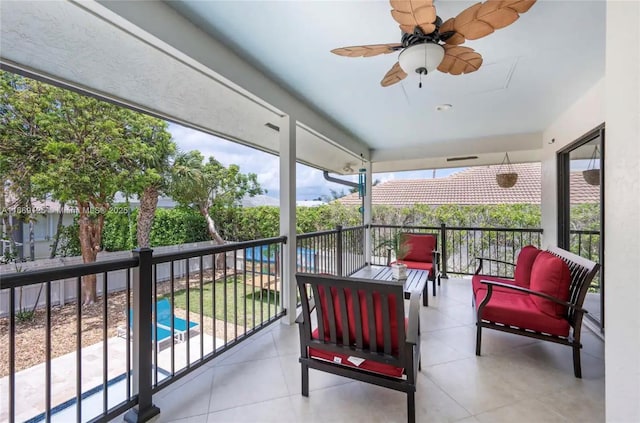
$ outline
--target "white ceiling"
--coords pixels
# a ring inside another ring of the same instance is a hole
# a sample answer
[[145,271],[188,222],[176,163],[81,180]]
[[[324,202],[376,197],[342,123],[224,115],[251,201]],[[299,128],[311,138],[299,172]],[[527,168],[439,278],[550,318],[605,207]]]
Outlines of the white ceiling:
[[[395,54],[366,58],[344,58],[329,53],[332,48],[351,45],[399,42],[400,30],[390,15],[388,1],[210,1],[184,0],[168,2],[170,6],[224,43],[307,102],[336,121],[372,148],[374,156],[384,157],[386,151],[411,153],[426,147],[448,145],[441,155],[450,155],[456,151],[474,152],[472,146],[478,139],[499,138],[512,134],[538,134],[552,123],[555,117],[604,76],[605,26],[605,1],[539,1],[514,24],[482,39],[464,43],[484,55],[484,64],[480,70],[470,75],[453,76],[436,72],[426,78],[422,89],[418,88],[416,79],[407,78],[403,83],[387,88],[379,86],[380,80],[397,59]],[[436,2],[439,17],[447,20],[475,2],[441,0]],[[540,136],[515,137],[508,150],[541,150]],[[444,113],[435,111],[435,106],[442,103],[454,104],[453,110]],[[494,151],[505,151],[502,144]]]
[[[394,54],[368,58],[348,58],[332,55],[332,47],[399,41],[400,31],[390,15],[388,1],[197,1],[143,2],[115,1],[58,1],[1,1],[0,62],[219,135],[277,153],[279,147],[277,133],[265,127],[266,122],[276,123],[282,114],[292,113],[298,121],[297,160],[340,173],[345,164],[371,158],[374,172],[451,167],[446,157],[478,155],[478,159],[454,163],[458,166],[499,163],[507,150],[514,162],[539,161],[543,130],[564,110],[604,76],[605,1],[539,1],[518,22],[483,39],[465,43],[483,54],[485,61],[479,72],[456,77],[435,72],[427,77],[421,90],[414,79],[383,89],[378,82],[397,59]],[[472,3],[466,1],[440,0],[436,4],[443,20],[455,15]],[[435,113],[436,104],[453,103],[453,111]]]

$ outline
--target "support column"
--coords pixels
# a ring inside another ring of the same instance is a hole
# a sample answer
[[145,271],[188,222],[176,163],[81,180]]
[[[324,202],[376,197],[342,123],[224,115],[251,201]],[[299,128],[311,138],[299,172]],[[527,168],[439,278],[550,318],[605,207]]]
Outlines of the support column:
[[[364,199],[364,208],[363,221],[364,225],[371,225],[372,221],[372,189],[373,183],[372,164],[369,160],[364,165],[366,172],[365,194]],[[365,260],[369,265],[372,261],[372,231],[369,226],[365,231]]]
[[640,422],[640,314],[640,285],[638,281],[640,248],[640,153],[640,3],[636,1],[607,1],[606,20],[606,55],[605,136],[604,211],[605,225],[604,256],[604,271],[607,284],[605,299],[605,322],[606,422]]
[[296,317],[296,282],[295,278],[296,264],[296,119],[290,116],[281,117],[279,131],[280,153],[280,236],[287,236],[287,242],[284,247],[281,273],[282,277],[282,293],[281,300],[283,308],[287,308],[287,315],[281,321],[285,324],[294,324]]

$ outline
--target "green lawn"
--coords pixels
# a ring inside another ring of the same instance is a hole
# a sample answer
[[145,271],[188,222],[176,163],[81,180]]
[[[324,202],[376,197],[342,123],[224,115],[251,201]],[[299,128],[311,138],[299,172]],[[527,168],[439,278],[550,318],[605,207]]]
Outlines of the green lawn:
[[[203,287],[203,315],[213,318],[215,305],[215,318],[244,327],[246,315],[246,324],[248,328],[254,327],[254,315],[256,325],[275,314],[275,306],[280,304],[279,294],[271,290],[261,290],[250,285],[244,285],[242,276],[227,277],[226,283],[222,280],[205,283]],[[189,308],[192,313],[200,314],[200,289],[191,285],[189,292]],[[187,309],[186,301],[187,295],[186,289],[175,291],[174,298],[175,308]],[[171,301],[170,294],[163,297]],[[212,287],[215,286],[215,294]]]

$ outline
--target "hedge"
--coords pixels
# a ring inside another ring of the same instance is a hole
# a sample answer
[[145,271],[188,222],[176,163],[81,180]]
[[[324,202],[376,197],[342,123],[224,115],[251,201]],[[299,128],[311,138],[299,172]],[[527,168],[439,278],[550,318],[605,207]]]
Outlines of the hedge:
[[[373,207],[372,218],[374,224],[438,226],[442,223],[453,226],[528,228],[539,228],[541,224],[541,211],[538,205],[517,204],[485,205],[450,205],[432,206],[419,204],[400,208],[382,205]],[[279,232],[279,207],[263,206],[250,208],[230,208],[212,212],[212,216],[222,237],[230,241],[243,241],[277,236]],[[187,208],[157,209],[150,239],[151,247],[209,240],[205,219],[194,210]],[[357,207],[345,206],[337,203],[314,207],[297,207],[297,233],[306,233],[336,228],[336,225],[353,226],[361,224],[361,215]],[[108,251],[130,250],[136,246],[136,229],[137,209],[128,214],[107,213],[103,236],[103,248]],[[581,224],[571,222],[574,229],[593,226],[597,216],[597,205],[580,205],[576,210]],[[79,252],[77,242],[72,239],[77,233],[77,226],[64,229],[61,254],[72,255]]]

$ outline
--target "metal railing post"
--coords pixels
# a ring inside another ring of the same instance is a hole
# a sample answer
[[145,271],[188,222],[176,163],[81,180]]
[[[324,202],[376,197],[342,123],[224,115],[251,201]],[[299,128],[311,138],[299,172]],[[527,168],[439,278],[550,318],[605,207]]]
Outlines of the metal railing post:
[[128,411],[124,417],[125,421],[131,423],[147,422],[160,413],[160,409],[152,404],[152,360],[153,356],[152,327],[153,323],[152,316],[152,254],[153,250],[146,248],[141,248],[133,251],[134,256],[139,258],[139,266],[133,269],[133,301],[132,305],[133,319],[133,364],[132,368],[133,392],[137,393],[138,399],[138,406]]
[[337,234],[336,233],[337,238],[336,245],[337,256],[336,271],[338,276],[343,276],[343,253],[342,226],[337,224],[336,228]]
[[441,278],[444,278],[448,279],[447,270],[447,245],[446,228],[446,224],[442,222],[440,232],[441,230],[441,251],[442,249],[441,256]]

